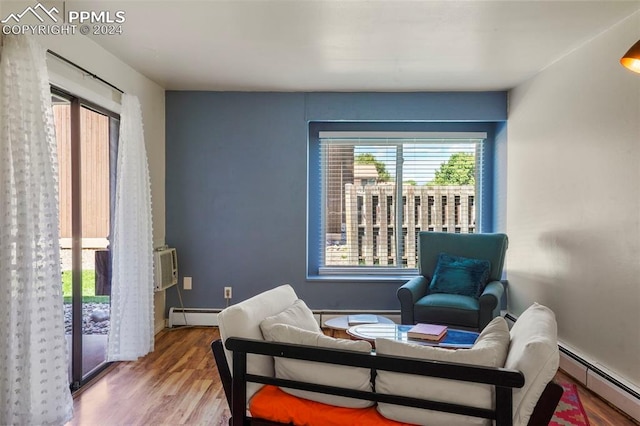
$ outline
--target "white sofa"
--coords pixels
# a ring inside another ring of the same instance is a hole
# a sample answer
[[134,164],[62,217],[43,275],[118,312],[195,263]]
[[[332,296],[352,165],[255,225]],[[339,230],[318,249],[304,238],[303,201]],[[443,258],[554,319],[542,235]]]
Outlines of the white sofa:
[[372,356],[371,345],[367,342],[332,338],[324,335],[310,310],[297,296],[290,285],[282,285],[223,310],[218,316],[221,340],[212,344],[232,413],[231,424],[251,424],[260,420],[247,414],[251,399],[265,383],[279,385],[282,390],[296,397],[331,405],[359,409],[372,406],[385,418],[403,423],[453,426],[457,424],[511,424],[516,425],[539,424],[550,419],[563,391],[552,380],[558,368],[557,326],[553,312],[542,305],[534,304],[521,315],[509,332],[503,318],[496,318],[482,333],[472,349],[450,350],[382,340],[376,342],[376,356]]

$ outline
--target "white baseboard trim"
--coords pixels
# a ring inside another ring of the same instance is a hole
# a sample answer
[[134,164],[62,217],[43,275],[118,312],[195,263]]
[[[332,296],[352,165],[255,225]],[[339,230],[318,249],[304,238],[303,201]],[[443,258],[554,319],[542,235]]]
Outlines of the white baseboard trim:
[[[166,327],[170,328],[187,325],[196,326],[219,326],[217,315],[223,309],[209,308],[183,308],[171,307],[169,311],[169,316],[167,320]],[[386,316],[396,323],[400,323],[400,312],[398,311],[345,310],[314,310],[313,313],[320,326],[323,326],[326,320],[337,317],[351,314],[366,313]]]
[[560,342],[559,344],[560,352],[560,368],[575,379],[584,386],[625,413],[638,422],[640,422],[640,394],[636,388],[635,390],[633,385],[625,383],[624,379],[617,377],[612,373],[607,371],[596,363],[590,362],[578,355],[574,349],[568,347]]
[[587,378],[588,368],[583,364],[578,362],[572,358],[565,354],[561,352],[560,355],[560,369],[572,377],[583,386],[587,387]]
[[616,386],[614,386],[606,379],[590,370],[587,374],[587,388],[597,394],[617,407],[622,411],[638,422],[640,422],[640,400]]
[[156,335],[165,328],[165,320],[158,322],[155,323],[154,330],[154,335]]

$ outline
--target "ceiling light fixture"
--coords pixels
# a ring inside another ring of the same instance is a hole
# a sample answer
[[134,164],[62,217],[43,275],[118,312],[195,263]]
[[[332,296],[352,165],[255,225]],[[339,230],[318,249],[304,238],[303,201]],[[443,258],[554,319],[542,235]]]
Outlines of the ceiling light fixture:
[[640,73],[640,40],[634,44],[626,53],[620,60],[620,62],[623,66],[636,73]]

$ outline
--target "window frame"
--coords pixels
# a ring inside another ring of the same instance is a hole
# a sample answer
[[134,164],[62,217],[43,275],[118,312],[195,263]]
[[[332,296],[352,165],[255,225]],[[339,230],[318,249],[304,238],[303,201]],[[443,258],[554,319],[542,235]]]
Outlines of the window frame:
[[[70,135],[71,171],[72,187],[70,196],[73,213],[72,218],[72,250],[79,253],[82,249],[82,198],[80,172],[82,147],[80,114],[83,108],[108,118],[109,124],[109,238],[113,235],[115,199],[117,155],[119,143],[119,132],[120,114],[50,83],[50,96],[68,102],[71,109]],[[80,263],[74,261],[72,271],[72,284],[73,288],[72,305],[72,335],[69,353],[70,373],[70,381],[69,386],[72,393],[88,383],[113,363],[106,360],[94,368],[85,372],[83,367],[84,355],[84,343],[82,337],[83,320],[82,309],[82,267]]]
[[[396,265],[388,267],[372,266],[325,266],[321,243],[324,239],[322,223],[325,211],[321,165],[320,133],[353,132],[364,133],[368,132],[385,133],[411,138],[413,133],[429,133],[435,136],[454,136],[480,134],[485,138],[482,143],[481,156],[476,160],[482,167],[480,181],[476,185],[476,232],[480,233],[493,232],[493,166],[495,126],[494,122],[468,123],[402,122],[331,122],[309,121],[307,150],[308,192],[307,215],[307,279],[326,281],[391,281],[396,282],[417,275],[417,268],[407,268]],[[403,191],[401,186],[396,192]]]

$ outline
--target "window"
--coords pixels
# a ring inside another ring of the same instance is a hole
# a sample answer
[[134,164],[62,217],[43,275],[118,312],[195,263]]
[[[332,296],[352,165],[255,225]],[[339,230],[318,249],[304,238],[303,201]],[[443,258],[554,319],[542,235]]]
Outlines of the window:
[[310,233],[318,233],[317,268],[318,274],[384,274],[399,275],[414,272],[417,265],[417,236],[420,231],[434,231],[464,233],[480,232],[480,205],[483,176],[483,149],[487,134],[483,132],[342,131],[320,130],[317,134],[316,152],[310,152],[310,159],[317,159],[317,172],[310,173],[310,187],[315,184],[318,188],[319,212],[317,221],[310,220]]

